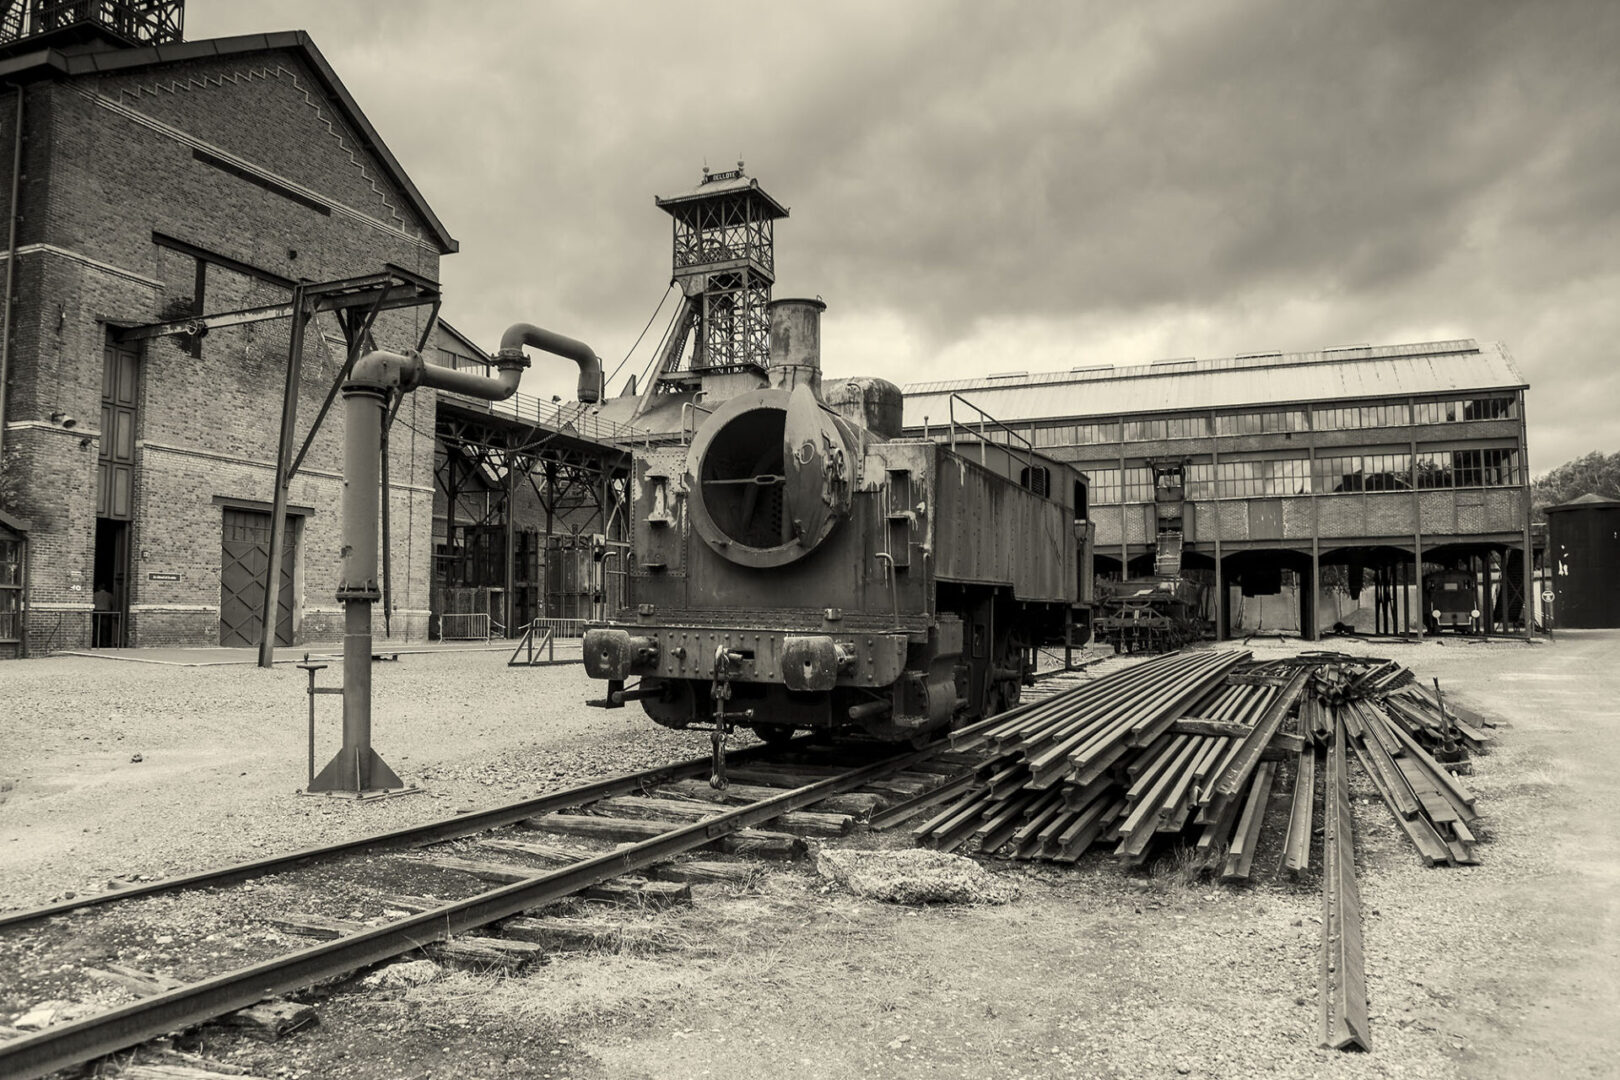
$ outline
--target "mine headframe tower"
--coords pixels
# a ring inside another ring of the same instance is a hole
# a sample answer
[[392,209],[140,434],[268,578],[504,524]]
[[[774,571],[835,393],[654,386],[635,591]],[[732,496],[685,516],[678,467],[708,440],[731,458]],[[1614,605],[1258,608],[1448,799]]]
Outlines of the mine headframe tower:
[[22,39],[48,34],[109,32],[131,45],[158,45],[183,41],[184,0],[0,0],[0,47]]
[[660,389],[678,389],[703,375],[752,370],[764,372],[769,356],[769,305],[774,277],[774,220],[788,216],[789,211],[761,188],[759,181],[746,175],[741,160],[736,169],[712,173],[706,168],[698,186],[687,192],[654,200],[673,220],[673,282],[682,288],[682,301],[643,396],[644,404]]

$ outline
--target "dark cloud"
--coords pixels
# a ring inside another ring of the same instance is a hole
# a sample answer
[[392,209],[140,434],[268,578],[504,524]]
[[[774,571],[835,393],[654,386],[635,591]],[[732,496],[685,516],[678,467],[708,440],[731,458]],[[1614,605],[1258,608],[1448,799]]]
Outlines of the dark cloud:
[[851,361],[903,380],[921,375],[1062,365],[1078,355],[1125,362],[1153,359],[1121,348],[1185,355],[1462,335],[1507,341],[1532,382],[1532,448],[1540,469],[1592,448],[1620,448],[1608,344],[1620,333],[1616,236],[1620,234],[1620,4],[1592,3],[967,3],[768,5],[728,10],[661,4],[281,4],[265,7],[194,1],[187,14],[192,37],[307,27],[464,249],[444,264],[448,317],[483,342],[516,318],[540,321],[586,338],[614,362],[630,346],[667,281],[669,231],[651,196],[691,186],[702,163],[728,168],[738,155],[794,213],[778,230],[779,291],[825,295]]

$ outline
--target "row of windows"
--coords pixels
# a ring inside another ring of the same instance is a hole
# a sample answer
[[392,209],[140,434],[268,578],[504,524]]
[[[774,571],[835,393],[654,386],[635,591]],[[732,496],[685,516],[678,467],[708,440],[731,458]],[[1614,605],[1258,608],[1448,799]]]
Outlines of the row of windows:
[[1312,429],[1322,431],[1410,425],[1410,407],[1404,403],[1353,407],[1313,409],[1311,415]]
[[1061,445],[1090,445],[1120,442],[1121,426],[1118,422],[1098,423],[1038,426],[1033,430],[1033,444],[1038,447]]
[[1210,432],[1209,418],[1205,416],[1185,416],[1137,421],[1129,421],[1124,424],[1124,438],[1128,441],[1144,441],[1168,439],[1206,437]]
[[1135,421],[1036,426],[1032,432],[1020,424],[1019,432],[1030,436],[1035,446],[1096,445],[1124,441],[1137,441],[1292,432],[1342,430],[1512,418],[1518,417],[1517,398],[1500,396],[1474,399],[1312,409],[1274,410],[1226,414],[1213,417],[1185,416]]
[[1477,420],[1514,419],[1518,418],[1517,399],[1512,397],[1492,397],[1484,398],[1437,402],[1433,401],[1413,403],[1413,424],[1430,424]]
[[1152,470],[1143,466],[1124,469],[1123,486],[1120,468],[1107,468],[1087,471],[1090,479],[1089,500],[1094,505],[1153,501],[1154,489]]
[[1216,417],[1216,433],[1220,435],[1244,435],[1306,431],[1310,429],[1307,412],[1303,410],[1276,410],[1222,415]]
[[[1195,501],[1202,499],[1344,493],[1348,492],[1515,486],[1525,482],[1516,449],[1475,449],[1419,453],[1414,461],[1411,454],[1352,455],[1311,459],[1303,457],[1190,464],[1186,473],[1187,497]],[[1145,467],[1125,468],[1123,482],[1119,468],[1090,469],[1092,503],[1101,505],[1152,501],[1153,493],[1152,473]]]

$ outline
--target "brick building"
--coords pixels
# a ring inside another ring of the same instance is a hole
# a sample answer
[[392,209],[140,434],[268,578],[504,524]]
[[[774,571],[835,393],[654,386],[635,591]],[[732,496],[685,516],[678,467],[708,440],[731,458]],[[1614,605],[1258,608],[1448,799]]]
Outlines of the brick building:
[[1099,574],[1137,576],[1153,572],[1158,529],[1153,464],[1183,463],[1185,483],[1183,566],[1203,573],[1214,586],[1210,614],[1221,631],[1233,630],[1241,597],[1277,595],[1285,571],[1301,582],[1297,627],[1308,636],[1334,620],[1315,604],[1323,566],[1346,568],[1346,581],[1378,589],[1377,628],[1396,632],[1420,629],[1423,568],[1466,568],[1475,572],[1483,629],[1521,623],[1530,504],[1525,435],[1525,380],[1502,344],[1460,340],[1373,348],[1361,346],[1315,352],[1172,360],[1138,366],[1088,365],[1065,371],[922,383],[904,388],[907,430],[947,437],[951,416],[977,430],[980,409],[1007,426],[986,428],[991,439],[1026,440],[1041,452],[1077,465],[1091,477],[1090,516]]
[[[3,258],[10,289],[0,416],[1,554],[27,560],[27,620],[13,617],[23,603],[9,563],[0,567],[0,655],[100,644],[252,644],[259,637],[259,608],[290,319],[261,320],[200,335],[172,334],[127,342],[128,329],[199,314],[283,303],[296,280],[321,282],[395,267],[436,283],[439,258],[457,247],[308,36],[300,32],[139,46],[103,28],[81,24],[70,33],[28,37],[0,48],[0,189],[16,233]],[[329,640],[341,635],[336,592],[342,415],[329,413],[291,489],[278,636],[284,641]],[[434,394],[407,394],[390,445],[394,631],[416,639],[427,634],[434,479]],[[300,438],[344,363],[332,315],[324,315],[302,350]],[[373,332],[378,348],[415,348],[432,314],[422,306],[382,313]]]

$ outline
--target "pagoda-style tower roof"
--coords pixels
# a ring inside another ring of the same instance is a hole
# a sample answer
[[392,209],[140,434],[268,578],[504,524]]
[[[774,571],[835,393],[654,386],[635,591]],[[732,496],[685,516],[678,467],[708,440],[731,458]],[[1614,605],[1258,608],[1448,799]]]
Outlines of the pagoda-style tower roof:
[[[745,175],[739,162],[739,169],[716,173],[706,171],[698,185],[685,192],[669,196],[654,197],[656,205],[667,210],[671,207],[700,200],[716,198],[720,196],[747,193],[751,198],[756,199],[764,211],[763,216],[773,220],[789,216],[789,210],[777,201],[762,188],[757,178],[752,178]],[[672,215],[677,211],[669,210]]]
[[686,301],[670,339],[670,351],[659,361],[660,379],[684,383],[681,361],[689,334],[692,344],[686,371],[763,371],[768,363],[770,287],[774,282],[774,221],[788,216],[788,209],[765,192],[757,180],[746,175],[741,160],[734,171],[710,172],[706,167],[701,181],[694,188],[671,196],[655,198],[655,204],[673,218],[672,274]]

